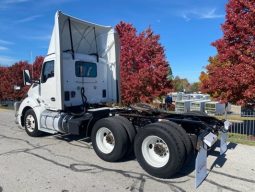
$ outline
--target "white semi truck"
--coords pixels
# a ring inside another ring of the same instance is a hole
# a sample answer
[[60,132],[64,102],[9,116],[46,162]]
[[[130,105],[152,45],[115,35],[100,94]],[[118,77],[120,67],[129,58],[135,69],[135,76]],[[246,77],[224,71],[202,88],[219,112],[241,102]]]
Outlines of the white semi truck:
[[[77,19],[58,11],[55,16],[55,24],[53,30],[48,52],[42,67],[40,80],[31,80],[29,71],[24,71],[24,83],[31,86],[24,101],[15,103],[16,117],[17,123],[26,130],[28,135],[34,137],[39,136],[43,132],[49,133],[80,134],[91,138],[93,147],[96,153],[101,159],[112,162],[118,161],[133,152],[142,168],[151,175],[162,178],[170,178],[182,168],[189,156],[199,151],[196,163],[196,186],[206,177],[206,155],[207,147],[212,147],[216,141],[219,133],[225,134],[231,125],[227,123],[199,113],[189,114],[172,114],[157,111],[144,104],[139,104],[124,108],[106,106],[120,104],[119,46],[118,35],[112,27],[103,26]],[[222,140],[222,151],[226,151],[226,141]]]

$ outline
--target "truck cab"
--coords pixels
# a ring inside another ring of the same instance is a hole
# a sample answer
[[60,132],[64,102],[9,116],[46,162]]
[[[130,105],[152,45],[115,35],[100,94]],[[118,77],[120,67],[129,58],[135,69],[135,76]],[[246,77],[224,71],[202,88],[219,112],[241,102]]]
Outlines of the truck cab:
[[21,127],[26,123],[24,118],[27,111],[32,108],[37,118],[37,126],[39,131],[54,132],[64,132],[59,125],[53,126],[49,126],[41,120],[47,118],[50,124],[60,116],[64,114],[74,113],[78,114],[84,112],[89,105],[101,105],[110,104],[119,102],[119,52],[118,54],[119,46],[118,35],[112,27],[99,25],[75,18],[58,11],[55,16],[55,22],[49,46],[48,52],[46,56],[42,67],[41,76],[39,81],[34,81],[28,92],[28,97],[23,100],[16,113],[17,121]]

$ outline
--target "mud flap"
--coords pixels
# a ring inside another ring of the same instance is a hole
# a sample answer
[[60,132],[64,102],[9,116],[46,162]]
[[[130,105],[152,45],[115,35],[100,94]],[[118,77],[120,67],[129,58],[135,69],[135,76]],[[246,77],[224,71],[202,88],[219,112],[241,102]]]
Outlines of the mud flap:
[[[207,134],[209,135],[206,135],[200,145],[198,153],[196,158],[195,169],[195,187],[197,188],[204,180],[207,176],[208,175],[207,168],[207,146],[212,147],[215,143],[217,140],[217,136],[211,133]],[[227,149],[227,145],[228,133],[227,131],[221,131],[220,148],[220,155],[224,154],[225,153]]]
[[228,132],[223,131],[221,132],[220,147],[220,155],[224,154],[226,152],[227,148],[228,133]]
[[198,153],[196,158],[195,173],[195,180],[196,178],[195,187],[197,188],[203,181],[206,177],[208,173],[207,172],[207,146],[210,147],[212,147],[215,143],[217,140],[217,135],[214,134],[210,132],[205,137],[204,135],[202,142],[201,140],[200,145]]
[[206,178],[207,174],[207,146],[206,144],[202,142],[202,143],[199,150],[196,158],[195,169],[195,187],[197,188],[203,181]]

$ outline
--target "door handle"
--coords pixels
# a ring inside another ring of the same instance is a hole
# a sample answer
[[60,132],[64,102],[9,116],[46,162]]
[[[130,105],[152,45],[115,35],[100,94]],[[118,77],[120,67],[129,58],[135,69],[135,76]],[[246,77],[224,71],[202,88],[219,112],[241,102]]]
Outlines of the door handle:
[[51,101],[55,101],[55,97],[51,97]]

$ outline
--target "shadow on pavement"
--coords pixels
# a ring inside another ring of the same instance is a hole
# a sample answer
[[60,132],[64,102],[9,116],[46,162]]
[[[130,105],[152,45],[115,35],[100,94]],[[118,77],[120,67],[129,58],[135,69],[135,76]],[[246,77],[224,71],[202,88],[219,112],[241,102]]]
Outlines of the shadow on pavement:
[[91,139],[87,137],[87,138],[82,135],[77,135],[65,134],[61,135],[63,134],[57,134],[53,136],[56,138],[56,139],[68,142],[77,141],[81,141],[89,143],[91,142]]
[[[189,159],[187,160],[186,161],[181,170],[175,175],[171,178],[178,178],[189,175],[191,173],[195,170],[195,163],[197,154],[195,151],[194,153],[190,155]],[[225,163],[227,159],[225,154],[221,155],[219,151],[220,143],[218,140],[217,142],[213,148],[209,151],[208,150],[208,155],[217,157],[209,169],[210,171],[215,167],[222,167]],[[86,145],[91,143],[91,139],[89,138],[84,138],[84,136],[80,135],[60,134],[53,135],[56,139],[70,143],[74,141],[76,141],[80,143],[81,144],[86,144]],[[130,151],[129,154],[119,161],[117,162],[122,162],[131,161],[136,159],[135,155],[133,151]],[[236,148],[237,144],[235,143],[229,143],[228,146],[228,150],[232,150]],[[44,136],[53,136],[50,134],[44,134]],[[215,149],[218,147],[217,151]]]

